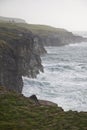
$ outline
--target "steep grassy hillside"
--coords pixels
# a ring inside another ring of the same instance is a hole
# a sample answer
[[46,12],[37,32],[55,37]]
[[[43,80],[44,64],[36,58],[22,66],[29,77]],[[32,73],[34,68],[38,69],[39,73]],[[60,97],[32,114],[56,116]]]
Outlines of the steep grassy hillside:
[[76,36],[71,32],[68,31],[64,29],[52,27],[51,26],[41,25],[28,24],[22,23],[24,24],[19,24],[16,26],[20,26],[30,30],[31,32],[37,35],[39,35],[42,40],[42,43],[47,46],[59,46],[68,44],[73,43],[85,41],[87,41],[87,39],[80,36]]
[[12,28],[20,29],[28,31],[30,31],[35,35],[36,35],[40,38],[40,42],[42,45],[49,46],[59,46],[68,44],[73,43],[81,42],[83,41],[87,41],[87,39],[80,36],[76,36],[71,32],[68,31],[64,29],[52,27],[51,26],[41,25],[30,24],[24,23],[2,23],[1,21],[0,26],[0,27],[4,27],[4,26],[11,29]]
[[50,35],[48,34],[50,33],[61,33],[59,34],[65,33],[69,33],[67,30],[53,27],[44,25],[33,24],[21,23],[12,23],[0,22],[0,27],[6,27],[12,29],[10,28],[21,29],[26,29],[26,32],[28,30],[35,34],[42,36]]
[[[3,22],[5,23],[1,22],[0,23],[0,39],[2,40],[6,40],[8,43],[9,41],[12,42],[10,41],[20,40],[22,41],[25,39],[29,41],[29,37],[31,37],[33,41],[32,41],[34,45],[34,47],[36,50],[34,51],[40,55],[41,54],[47,53],[46,52],[46,51],[43,46],[42,40],[39,35],[34,34],[36,33],[31,33],[33,32],[29,29],[22,26],[21,25],[23,24],[19,23],[21,24],[15,23],[9,23]],[[38,49],[38,52],[36,52],[37,51]],[[25,25],[27,25],[26,23]],[[22,40],[20,39],[24,39]]]
[[1,22],[0,25],[0,39],[6,40],[4,39],[8,40],[9,38],[14,40],[15,39],[20,39],[21,37],[21,36],[17,34],[20,34],[22,31],[22,33],[28,31],[26,29],[22,27],[18,27],[16,24],[6,23]]
[[33,102],[33,101],[28,98],[25,98],[23,95],[14,93],[15,92],[10,92],[5,89],[1,87],[0,88],[0,130],[87,130],[87,112],[75,112],[71,111],[65,112],[59,107],[47,106],[38,105]]
[[42,35],[47,35],[51,32],[62,33],[67,32],[69,32],[64,29],[58,28],[56,28],[51,26],[43,25],[36,24],[32,24],[20,23],[22,24],[18,24],[18,26],[21,26],[30,30],[34,33]]

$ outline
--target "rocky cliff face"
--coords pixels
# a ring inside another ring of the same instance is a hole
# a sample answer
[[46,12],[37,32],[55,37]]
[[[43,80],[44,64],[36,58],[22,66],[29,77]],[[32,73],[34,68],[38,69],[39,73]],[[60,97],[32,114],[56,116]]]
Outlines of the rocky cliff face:
[[49,33],[45,35],[44,33],[44,35],[40,35],[41,40],[42,38],[42,43],[46,46],[60,46],[72,43],[76,43],[79,42],[77,43],[83,42],[87,42],[87,38],[83,38],[82,36],[76,36],[72,33],[67,31],[60,32],[62,31],[58,32],[54,32],[56,31],[52,32],[49,32]]
[[22,90],[23,84],[21,75],[19,74],[17,65],[16,58],[12,49],[13,48],[10,48],[8,44],[4,41],[0,40],[0,86],[4,86],[9,90],[13,90],[20,93]]
[[[38,75],[40,70],[41,71],[43,72],[43,67],[41,63],[40,55],[43,53],[47,53],[42,45],[40,45],[40,38],[38,36],[34,35],[29,31],[25,30],[26,29],[16,27],[12,25],[10,26],[11,25],[7,26],[0,27],[0,39],[6,41],[4,45],[6,45],[5,47],[7,48],[8,45],[8,49],[6,50],[5,51],[2,47],[0,50],[1,50],[1,55],[0,64],[1,62],[0,69],[0,74],[1,72],[0,81],[0,85],[8,87],[10,90],[10,88],[18,92],[21,92],[22,90],[23,85],[22,80],[22,76],[26,76],[34,78]],[[12,71],[9,71],[10,70]]]
[[37,47],[37,49],[34,47],[38,45],[34,45],[33,38],[29,36],[30,37],[28,37],[24,39],[24,37],[19,40],[13,40],[15,41],[11,42],[11,45],[14,49],[15,54],[17,58],[19,72],[22,76],[26,76],[34,78],[38,75],[36,74],[39,74],[39,71],[43,72],[43,66],[42,66],[40,57],[39,52]]

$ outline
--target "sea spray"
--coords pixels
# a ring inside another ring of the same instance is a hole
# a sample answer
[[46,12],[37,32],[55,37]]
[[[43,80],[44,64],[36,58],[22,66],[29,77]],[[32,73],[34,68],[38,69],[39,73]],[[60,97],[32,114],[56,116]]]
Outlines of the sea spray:
[[83,111],[87,111],[87,43],[76,43],[78,44],[73,44],[60,47],[46,47],[48,54],[47,54],[42,57],[42,61],[44,68],[44,73],[40,73],[37,77],[36,79],[30,79],[26,77],[23,77],[24,84],[23,93],[25,96],[29,96],[35,93],[38,98],[47,100],[52,101],[56,103],[60,106],[66,111],[71,109],[72,110]]

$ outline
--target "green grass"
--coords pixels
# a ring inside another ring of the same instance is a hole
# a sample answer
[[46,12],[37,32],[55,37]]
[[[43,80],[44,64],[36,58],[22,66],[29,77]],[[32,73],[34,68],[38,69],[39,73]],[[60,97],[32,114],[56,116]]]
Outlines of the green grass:
[[63,31],[63,32],[67,30],[63,29],[57,28],[47,25],[43,25],[37,24],[30,24],[22,23],[17,25],[24,27],[23,26],[32,30],[42,30],[46,31],[44,30],[49,31]]
[[64,29],[58,28],[57,28],[45,25],[32,24],[22,23],[8,23],[0,22],[0,27],[3,27],[9,29],[17,29],[24,30],[25,29],[30,31],[35,34],[42,36],[45,36],[56,33],[56,34],[60,34],[60,35],[68,33],[69,32]]
[[[64,45],[68,43],[69,40],[70,43],[72,38],[73,40],[73,34],[64,29],[56,28],[50,26],[42,25],[29,24],[25,23],[4,23],[0,22],[0,39],[10,42],[8,41],[20,40],[18,39],[23,38],[19,35],[22,34],[26,33],[30,32],[28,33],[32,32],[32,34],[39,36],[41,40],[41,43],[44,45],[48,45],[49,42],[51,46],[52,43],[53,45],[53,39],[55,42],[55,44],[60,45],[58,46],[63,45]],[[68,38],[68,41],[67,40]]]
[[69,32],[64,29],[58,28],[57,28],[50,26],[46,25],[32,24],[20,23],[22,24],[15,24],[19,27],[23,27],[29,30],[33,33],[41,36],[46,36],[50,34],[58,33],[62,34],[67,33]]
[[85,112],[79,112],[81,113],[71,111],[65,112],[59,107],[45,106],[41,106],[37,105],[32,101],[30,99],[26,98],[22,95],[13,92],[9,92],[5,90],[1,89],[0,90],[0,130],[87,130],[87,113]]
[[18,41],[21,37],[20,38],[20,33],[26,32],[27,29],[23,27],[19,27],[15,24],[7,23],[1,23],[0,21],[0,39],[2,40],[9,41],[17,39]]

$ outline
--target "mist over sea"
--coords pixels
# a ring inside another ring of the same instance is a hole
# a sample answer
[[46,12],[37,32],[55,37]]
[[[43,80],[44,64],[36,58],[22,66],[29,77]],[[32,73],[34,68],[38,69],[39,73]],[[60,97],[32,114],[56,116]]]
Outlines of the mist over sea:
[[[80,43],[72,44],[68,45],[59,47],[46,47],[47,52],[49,52],[46,55],[42,56],[42,63],[44,67],[44,73],[40,73],[37,77],[36,79],[30,79],[26,77],[23,77],[24,84],[23,93],[24,95],[28,97],[33,94],[36,94],[37,97],[41,99],[52,101],[58,104],[58,106],[61,106],[65,111],[69,110],[86,111],[87,111],[87,43],[82,42],[84,43]],[[79,33],[82,35],[85,33]],[[86,38],[87,34],[87,32],[85,35]]]

